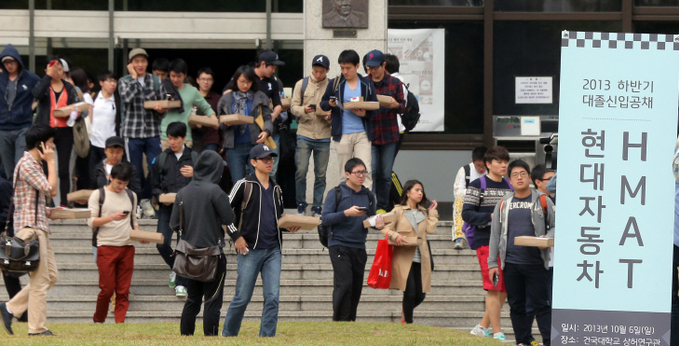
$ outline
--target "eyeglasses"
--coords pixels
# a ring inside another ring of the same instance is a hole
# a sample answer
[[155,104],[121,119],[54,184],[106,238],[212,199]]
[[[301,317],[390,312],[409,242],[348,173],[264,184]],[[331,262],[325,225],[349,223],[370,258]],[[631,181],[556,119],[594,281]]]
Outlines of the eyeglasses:
[[366,171],[357,171],[355,172],[351,172],[351,174],[356,174],[354,175],[361,177],[359,176],[364,176],[368,174],[370,172]]
[[199,78],[198,80],[197,78],[198,82],[211,82],[215,80],[211,78]]
[[273,162],[274,158],[272,157],[266,157],[264,158],[257,158],[257,160],[259,160],[265,163],[269,163]]
[[516,177],[520,176],[523,177],[527,177],[528,175],[529,174],[525,171],[520,171],[522,172],[515,172],[511,174],[511,177]]

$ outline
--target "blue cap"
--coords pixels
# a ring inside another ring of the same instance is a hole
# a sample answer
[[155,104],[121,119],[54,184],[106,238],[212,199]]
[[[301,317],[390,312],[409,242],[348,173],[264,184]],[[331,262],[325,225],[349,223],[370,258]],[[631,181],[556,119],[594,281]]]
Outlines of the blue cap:
[[312,62],[312,66],[321,66],[327,69],[331,68],[330,67],[330,62],[328,58],[324,55],[318,55],[316,56],[315,56]]
[[250,158],[251,160],[257,158],[263,158],[268,156],[277,157],[278,155],[270,149],[267,145],[263,144],[259,144],[257,145],[251,149],[250,154]]
[[373,50],[369,52],[368,51],[366,66],[373,67],[379,66],[383,63],[385,62],[385,57],[383,53],[381,51],[377,50]]

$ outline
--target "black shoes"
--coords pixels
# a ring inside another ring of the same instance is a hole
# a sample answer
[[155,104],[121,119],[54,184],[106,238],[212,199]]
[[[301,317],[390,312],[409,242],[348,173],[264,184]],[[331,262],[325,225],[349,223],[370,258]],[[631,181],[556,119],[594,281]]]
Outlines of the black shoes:
[[3,304],[0,304],[0,314],[2,318],[3,326],[7,333],[11,335],[13,335],[13,331],[11,327],[12,321],[13,316],[8,311],[5,303],[1,303]]
[[48,330],[45,331],[41,333],[30,333],[27,335],[32,336],[56,336],[55,334]]

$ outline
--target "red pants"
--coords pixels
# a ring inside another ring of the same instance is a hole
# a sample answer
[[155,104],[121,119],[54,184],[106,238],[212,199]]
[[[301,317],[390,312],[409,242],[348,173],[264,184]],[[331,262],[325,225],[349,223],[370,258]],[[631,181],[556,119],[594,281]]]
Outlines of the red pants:
[[99,274],[99,286],[101,290],[98,296],[95,313],[93,319],[94,322],[104,322],[107,314],[111,296],[116,292],[115,317],[116,323],[123,323],[129,306],[128,296],[133,272],[134,258],[135,249],[134,246],[125,246],[121,247],[111,246],[99,246],[97,250],[97,263]]

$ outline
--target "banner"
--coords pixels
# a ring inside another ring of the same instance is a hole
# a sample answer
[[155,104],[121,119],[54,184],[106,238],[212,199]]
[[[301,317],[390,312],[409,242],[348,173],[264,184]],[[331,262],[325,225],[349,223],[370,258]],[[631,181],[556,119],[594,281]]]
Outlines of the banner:
[[677,131],[679,64],[678,35],[580,32],[564,31],[562,35],[559,129],[559,152],[555,233],[552,332],[552,345],[669,345],[673,243],[674,179],[671,166]]
[[417,96],[419,104],[421,117],[419,122],[413,131],[424,132],[431,132],[444,131],[445,95],[445,29],[388,29],[388,52],[398,57],[400,64],[400,73],[404,80],[404,83],[409,84],[409,91]]

